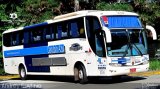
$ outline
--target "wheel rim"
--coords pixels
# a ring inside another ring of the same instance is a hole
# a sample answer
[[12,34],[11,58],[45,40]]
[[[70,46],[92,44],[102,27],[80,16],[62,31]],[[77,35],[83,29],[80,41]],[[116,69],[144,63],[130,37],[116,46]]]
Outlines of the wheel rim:
[[81,70],[79,70],[79,79],[83,79],[83,71]]
[[22,68],[20,73],[21,75],[21,77],[25,77],[25,70],[26,69]]

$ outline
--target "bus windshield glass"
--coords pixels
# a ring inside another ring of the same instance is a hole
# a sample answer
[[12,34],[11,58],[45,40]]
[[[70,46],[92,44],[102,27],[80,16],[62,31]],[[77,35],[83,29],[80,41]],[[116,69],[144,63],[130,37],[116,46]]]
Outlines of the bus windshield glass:
[[107,43],[108,56],[124,56],[122,57],[127,56],[137,56],[147,54],[147,46],[146,39],[144,31],[141,30],[143,29],[121,29],[121,30],[119,29],[115,30],[117,29],[112,29],[111,31],[112,41],[111,43]]

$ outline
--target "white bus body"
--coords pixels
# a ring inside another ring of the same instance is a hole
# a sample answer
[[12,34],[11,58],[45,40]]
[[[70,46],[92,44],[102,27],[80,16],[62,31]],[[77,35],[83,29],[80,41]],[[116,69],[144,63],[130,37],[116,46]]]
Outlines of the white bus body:
[[[149,67],[149,56],[147,52],[147,45],[145,33],[137,14],[131,12],[119,11],[79,11],[55,17],[53,20],[49,20],[43,23],[37,24],[31,26],[21,27],[16,29],[12,29],[8,30],[3,33],[3,52],[4,68],[6,73],[13,74],[20,74],[21,78],[25,79],[27,75],[51,75],[70,76],[74,76],[76,81],[80,80],[81,83],[85,83],[87,81],[87,77],[92,76],[113,76],[124,75],[135,72],[141,72],[148,71]],[[80,37],[80,30],[77,30],[80,28],[80,24],[84,28],[85,36]],[[116,25],[120,23],[122,25]],[[34,38],[35,35],[38,38]],[[39,33],[40,35],[38,39]]]

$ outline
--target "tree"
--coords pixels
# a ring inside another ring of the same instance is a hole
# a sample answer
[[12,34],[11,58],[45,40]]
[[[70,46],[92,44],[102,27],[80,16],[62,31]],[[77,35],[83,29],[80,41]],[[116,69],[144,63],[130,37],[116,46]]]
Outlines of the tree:
[[9,14],[17,11],[16,7],[18,6],[22,6],[23,5],[22,2],[23,4],[22,0],[4,0],[6,1],[2,1],[7,4],[5,10],[6,14]]

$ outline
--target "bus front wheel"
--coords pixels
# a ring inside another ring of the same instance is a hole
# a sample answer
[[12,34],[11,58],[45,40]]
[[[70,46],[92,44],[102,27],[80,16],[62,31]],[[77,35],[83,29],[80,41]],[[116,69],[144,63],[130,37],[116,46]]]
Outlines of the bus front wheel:
[[20,66],[19,70],[19,74],[21,79],[24,80],[27,78],[26,70],[25,70],[24,66]]
[[82,65],[79,66],[74,68],[74,76],[75,82],[81,82],[79,83],[83,84],[87,83],[88,79],[87,78],[85,67]]

